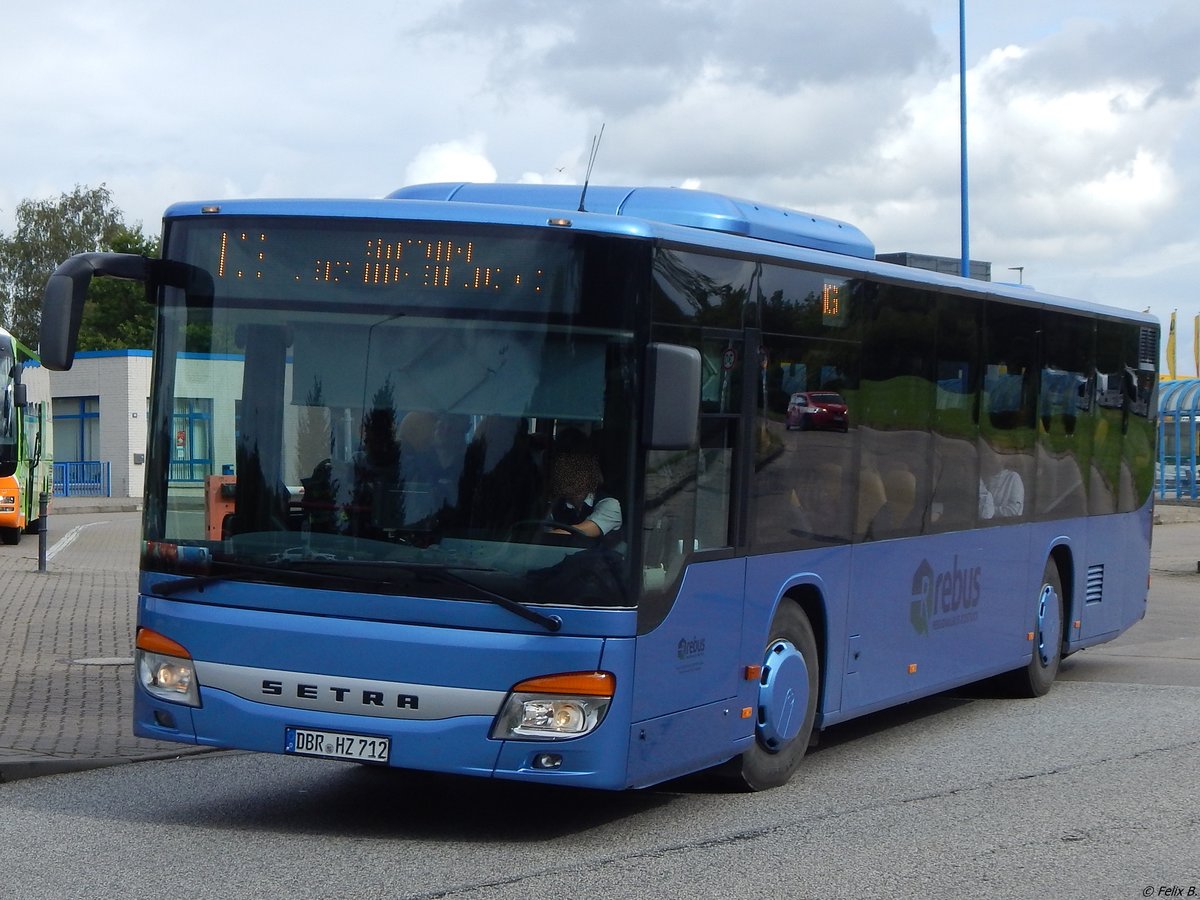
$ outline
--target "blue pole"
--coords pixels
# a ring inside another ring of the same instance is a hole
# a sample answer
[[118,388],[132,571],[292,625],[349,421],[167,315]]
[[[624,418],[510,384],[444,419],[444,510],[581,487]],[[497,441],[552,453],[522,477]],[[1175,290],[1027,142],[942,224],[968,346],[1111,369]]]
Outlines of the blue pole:
[[960,100],[960,148],[961,268],[962,277],[970,277],[969,224],[968,199],[967,120],[966,89],[965,30],[965,0],[959,0]]

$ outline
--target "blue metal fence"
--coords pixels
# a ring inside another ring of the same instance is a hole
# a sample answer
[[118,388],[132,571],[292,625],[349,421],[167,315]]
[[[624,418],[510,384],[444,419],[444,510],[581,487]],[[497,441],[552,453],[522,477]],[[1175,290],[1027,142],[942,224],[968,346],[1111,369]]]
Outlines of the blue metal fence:
[[105,497],[111,496],[111,478],[110,463],[106,461],[80,461],[76,462],[54,462],[53,467],[53,492],[55,496],[65,497],[72,496]]
[[1159,429],[1157,477],[1156,487],[1158,497],[1196,500],[1200,496],[1197,429],[1200,424],[1200,379],[1181,379],[1160,385],[1159,406]]

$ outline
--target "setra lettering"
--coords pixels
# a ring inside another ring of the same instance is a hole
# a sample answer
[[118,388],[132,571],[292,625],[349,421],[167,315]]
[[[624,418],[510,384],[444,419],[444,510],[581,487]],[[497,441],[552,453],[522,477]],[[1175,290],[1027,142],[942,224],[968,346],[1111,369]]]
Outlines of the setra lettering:
[[261,695],[273,697],[293,696],[301,700],[351,705],[357,701],[361,706],[384,708],[391,707],[403,710],[420,710],[420,696],[416,694],[395,693],[388,691],[369,689],[359,689],[347,686],[284,681],[264,678],[260,683]]

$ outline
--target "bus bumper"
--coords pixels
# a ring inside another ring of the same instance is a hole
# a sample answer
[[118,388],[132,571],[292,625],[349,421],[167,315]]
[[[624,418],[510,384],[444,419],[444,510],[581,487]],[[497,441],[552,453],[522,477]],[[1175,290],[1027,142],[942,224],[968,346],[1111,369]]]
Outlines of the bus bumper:
[[[296,730],[387,741],[386,765],[398,768],[609,789],[627,787],[634,639],[482,632],[419,626],[216,609],[199,604],[151,599],[143,605],[140,624],[176,640],[193,653],[200,707],[171,702],[149,693],[135,673],[134,732],[140,737],[212,747],[313,756],[297,746]],[[491,738],[493,724],[512,686],[528,678],[564,671],[609,671],[616,677],[616,691],[602,722],[585,736],[559,740],[506,740]],[[423,699],[440,692],[472,695],[473,707],[465,713],[423,718],[396,715],[394,695],[388,697],[389,714],[364,715],[304,707],[306,698],[337,696],[350,707],[369,678],[378,682],[381,694],[401,683]],[[460,687],[429,684],[431,673],[447,673]],[[217,624],[232,617],[239,620],[238,627]],[[222,661],[205,664],[206,655]]]

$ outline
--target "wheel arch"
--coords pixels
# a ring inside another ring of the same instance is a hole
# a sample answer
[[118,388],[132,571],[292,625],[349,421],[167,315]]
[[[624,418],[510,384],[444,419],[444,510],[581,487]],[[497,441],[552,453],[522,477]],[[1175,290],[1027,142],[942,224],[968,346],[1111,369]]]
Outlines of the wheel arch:
[[821,712],[824,708],[825,693],[829,668],[828,620],[824,595],[818,585],[807,583],[793,584],[785,590],[777,606],[787,603],[796,604],[808,619],[817,645],[818,660],[820,665],[817,706],[817,723],[821,718]]
[[1060,542],[1051,547],[1048,559],[1054,563],[1058,571],[1063,591],[1061,599],[1062,609],[1062,653],[1066,655],[1071,635],[1074,631],[1073,625],[1076,618],[1074,605],[1076,596],[1075,587],[1076,578],[1075,559],[1073,550],[1067,542]]

